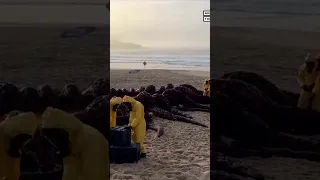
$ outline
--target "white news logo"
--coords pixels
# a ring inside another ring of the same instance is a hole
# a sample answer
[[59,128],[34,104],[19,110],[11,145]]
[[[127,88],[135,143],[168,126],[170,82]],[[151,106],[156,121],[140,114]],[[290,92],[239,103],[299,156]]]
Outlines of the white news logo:
[[203,13],[203,22],[210,22],[210,10],[204,10]]

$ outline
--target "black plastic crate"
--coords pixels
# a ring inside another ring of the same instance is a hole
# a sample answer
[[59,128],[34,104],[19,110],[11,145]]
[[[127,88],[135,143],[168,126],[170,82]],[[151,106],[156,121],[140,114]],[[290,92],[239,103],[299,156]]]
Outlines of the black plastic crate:
[[117,116],[116,121],[116,125],[119,126],[124,126],[129,124],[129,116]]
[[125,163],[134,163],[139,161],[140,159],[140,148],[139,144],[135,143],[132,143],[132,144],[126,147],[118,146],[110,146],[110,163],[114,163],[118,164]]
[[117,146],[129,146],[131,143],[131,130],[130,128],[126,128],[117,126],[110,129],[110,145]]

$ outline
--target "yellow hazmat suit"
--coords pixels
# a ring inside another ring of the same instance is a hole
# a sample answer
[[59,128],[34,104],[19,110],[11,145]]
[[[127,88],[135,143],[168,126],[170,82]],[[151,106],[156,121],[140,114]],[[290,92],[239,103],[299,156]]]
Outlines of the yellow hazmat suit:
[[117,112],[115,108],[122,103],[122,99],[119,97],[113,97],[110,101],[110,128],[115,127],[116,125],[116,114]]
[[[298,108],[302,108],[306,109],[309,108],[311,102],[312,92],[312,88],[311,90],[307,90],[302,87],[306,86],[310,86],[315,83],[316,78],[318,73],[316,71],[316,63],[312,69],[311,73],[307,71],[307,66],[308,65],[304,64],[300,67],[298,74],[298,81],[301,88],[301,90],[299,99],[298,104]],[[306,63],[311,62],[315,63],[316,62],[312,59],[306,59]]]
[[123,101],[123,103],[129,103],[131,106],[132,107],[128,109],[132,112],[130,112],[129,124],[127,125],[131,127],[133,132],[132,137],[132,141],[140,144],[140,149],[141,155],[145,155],[144,136],[145,138],[146,132],[146,122],[144,116],[144,107],[140,102],[129,96],[124,96]]
[[72,115],[63,111],[49,107],[45,111],[43,115],[43,121],[42,128],[60,128],[66,130],[69,134],[71,152],[70,156],[64,158],[64,171],[62,180],[86,180],[90,179],[95,180],[104,180],[109,179],[109,146],[108,142],[101,133],[97,130],[83,123]]
[[8,155],[9,143],[10,139],[18,135],[23,134],[27,134],[31,136],[32,137],[36,131],[37,127],[38,127],[39,121],[35,115],[35,114],[31,113],[22,113],[16,116],[12,117],[10,117],[2,122],[1,121],[0,128],[0,148],[1,146],[0,155],[0,179],[11,180],[18,180],[20,175],[20,158],[14,158]]
[[203,85],[203,96],[209,96],[210,98],[210,84],[209,80],[206,80]]

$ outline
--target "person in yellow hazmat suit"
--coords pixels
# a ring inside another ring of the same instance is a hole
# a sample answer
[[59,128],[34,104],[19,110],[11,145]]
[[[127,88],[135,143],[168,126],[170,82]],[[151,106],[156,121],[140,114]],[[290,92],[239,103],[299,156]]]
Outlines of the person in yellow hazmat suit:
[[1,122],[0,127],[0,148],[1,146],[0,155],[0,179],[11,180],[19,180],[20,174],[20,160],[22,148],[24,144],[31,140],[37,129],[39,124],[39,121],[35,114],[31,112],[23,113],[16,115],[12,117],[8,116],[5,120]]
[[146,133],[146,122],[144,116],[144,106],[140,102],[129,96],[124,96],[123,98],[123,102],[128,108],[130,112],[129,122],[128,127],[133,129],[132,130],[133,134],[132,135],[132,141],[136,143],[139,143],[140,147],[140,153],[141,151],[140,157],[145,159],[146,155],[144,141],[144,140]]
[[70,146],[70,154],[63,159],[64,169],[63,176],[62,180],[86,180],[90,179],[99,180],[104,180],[109,179],[109,143],[99,131],[83,123],[73,115],[58,109],[54,109],[50,107],[48,107],[43,114],[43,118],[41,127],[44,129],[62,129],[68,132],[69,136]]
[[113,97],[110,101],[110,128],[115,127],[116,125],[116,115],[118,106],[122,103],[122,99],[119,97]]
[[315,85],[312,91],[311,104],[311,109],[316,111],[320,112],[320,75],[319,77],[320,73],[320,52],[316,57],[316,67],[317,77],[315,81]]
[[298,108],[300,108],[307,109],[311,107],[312,96],[312,92],[315,85],[315,81],[318,73],[316,71],[317,66],[316,64],[316,60],[313,58],[309,58],[309,54],[308,54],[305,59],[305,63],[300,67],[298,74],[298,81],[301,89],[300,94],[300,96],[298,102]]
[[203,83],[203,96],[207,96],[210,97],[210,82],[211,81],[207,80]]

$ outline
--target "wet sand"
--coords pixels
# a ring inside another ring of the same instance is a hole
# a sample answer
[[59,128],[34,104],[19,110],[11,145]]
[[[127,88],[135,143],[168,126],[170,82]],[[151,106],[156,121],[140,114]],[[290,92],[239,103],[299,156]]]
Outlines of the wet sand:
[[[151,130],[147,131],[146,142],[147,158],[142,160],[135,164],[111,164],[111,179],[114,180],[126,179],[145,180],[198,180],[208,172],[210,167],[210,128],[205,128],[185,123],[172,121],[159,118],[155,118],[155,124],[163,126],[165,131],[163,136],[159,137],[155,137],[155,132]],[[203,80],[209,76],[209,72],[196,72],[180,71],[158,70],[142,70],[138,73],[129,75],[128,70],[111,70],[111,87],[118,88],[135,88],[152,84],[158,88],[162,85],[166,85],[167,83],[178,84],[188,83],[198,88],[201,88]],[[210,114],[201,112],[190,112],[189,114],[197,121],[201,122],[209,126],[210,124]]]
[[[269,79],[279,87],[288,90],[298,92],[299,89],[296,78],[299,66],[303,64],[306,52],[314,53],[320,50],[320,33],[312,32],[269,29],[247,28],[237,28],[213,27],[211,30],[211,36],[212,40],[211,47],[211,75],[214,77],[220,77],[226,72],[230,72],[240,70],[255,72]],[[265,175],[267,180],[301,179],[319,180],[320,163],[296,159],[275,157],[270,159],[254,158],[248,158],[242,159],[244,163],[258,169]]]

